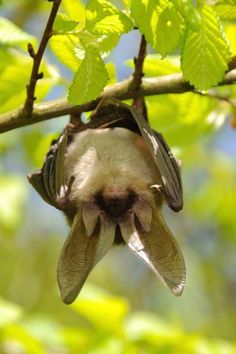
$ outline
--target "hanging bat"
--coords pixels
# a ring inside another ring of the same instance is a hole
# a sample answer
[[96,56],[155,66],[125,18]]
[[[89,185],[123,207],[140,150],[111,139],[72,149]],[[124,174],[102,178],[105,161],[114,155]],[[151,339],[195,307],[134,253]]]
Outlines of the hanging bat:
[[58,281],[63,301],[67,304],[72,303],[79,293],[90,272],[113,244],[124,243],[153,270],[175,295],[181,295],[185,284],[185,266],[183,256],[177,243],[163,218],[161,208],[164,200],[173,211],[179,211],[183,207],[182,184],[178,164],[161,134],[153,131],[143,116],[141,110],[134,108],[114,99],[104,99],[92,114],[89,123],[82,125],[72,133],[66,129],[57,141],[53,143],[46,157],[42,169],[29,176],[29,181],[44,200],[49,204],[64,212],[71,228],[60,255],[58,265]]

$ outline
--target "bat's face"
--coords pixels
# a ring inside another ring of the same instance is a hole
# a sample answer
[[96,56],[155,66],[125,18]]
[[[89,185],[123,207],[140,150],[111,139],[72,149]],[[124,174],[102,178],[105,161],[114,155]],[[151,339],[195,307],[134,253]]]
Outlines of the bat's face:
[[[185,266],[183,257],[177,243],[162,216],[161,207],[164,199],[173,210],[177,211],[182,208],[182,185],[178,165],[163,137],[158,133],[154,132],[138,111],[118,101],[111,101],[109,105],[96,111],[93,119],[97,125],[93,129],[89,129],[89,123],[85,125],[83,131],[75,134],[72,142],[67,145],[67,133],[62,134],[60,138],[51,148],[47,155],[42,169],[29,176],[29,180],[45,201],[59,209],[64,211],[71,226],[69,234],[64,244],[58,263],[58,281],[64,303],[70,303],[74,301],[92,269],[114,243],[124,243],[154,271],[175,295],[181,295],[185,281]],[[128,119],[142,135],[137,134],[125,128],[105,128],[102,119],[106,118],[105,124],[111,125],[114,112],[114,123]]]
[[88,235],[92,234],[97,224],[107,223],[114,228],[114,233],[119,234],[118,226],[121,227],[123,223],[135,221],[138,228],[144,231],[150,231],[151,227],[152,213],[152,208],[160,208],[162,201],[162,195],[150,188],[153,184],[160,183],[160,176],[150,153],[145,145],[142,137],[124,128],[109,128],[93,130],[88,129],[84,132],[78,134],[68,150],[65,165],[66,176],[68,180],[73,176],[75,177],[71,192],[71,199],[76,203],[77,207],[82,209],[82,217]]

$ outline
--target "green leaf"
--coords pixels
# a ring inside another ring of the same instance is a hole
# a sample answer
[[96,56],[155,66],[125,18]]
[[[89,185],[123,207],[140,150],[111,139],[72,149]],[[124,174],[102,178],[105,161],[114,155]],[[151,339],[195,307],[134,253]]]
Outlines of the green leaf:
[[231,56],[230,48],[218,18],[211,7],[204,5],[201,10],[201,18],[202,16],[201,25],[199,31],[194,31],[191,29],[188,31],[182,57],[182,68],[185,79],[188,81],[198,89],[205,90],[215,85],[223,79],[224,73],[227,70],[229,61]]
[[6,18],[0,17],[0,44],[9,46],[13,46],[21,44],[26,44],[29,42],[35,42],[35,41],[34,37],[30,35],[23,31],[10,21]]
[[191,29],[194,30],[194,31],[199,29],[200,21],[201,19],[199,14],[197,10],[194,5],[193,1],[191,0],[173,0],[172,2],[178,12],[184,20],[187,26],[190,26]]
[[155,49],[163,56],[165,56],[173,51],[177,46],[183,33],[183,21],[181,17],[174,7],[166,7],[162,12],[159,17],[157,25],[156,36],[157,36]]
[[221,0],[217,2],[214,8],[217,13],[222,20],[236,20],[236,0]]
[[77,26],[79,22],[71,20],[66,14],[58,13],[55,20],[53,28],[53,30],[61,34],[73,31]]
[[157,2],[156,0],[132,0],[131,5],[131,14],[135,21],[135,23],[139,29],[141,33],[145,35],[146,40],[155,48],[156,44],[157,36],[156,37],[157,29],[157,25],[159,16],[162,12],[170,3],[168,0],[161,0]]
[[120,34],[118,33],[111,33],[99,35],[90,32],[85,29],[78,34],[78,38],[83,47],[91,47],[91,46],[104,55],[105,54],[107,55],[116,45],[120,38]]
[[68,102],[74,104],[81,104],[96,98],[101,92],[107,83],[108,81],[108,74],[105,65],[97,51],[93,47],[85,49],[85,56],[79,68],[74,77],[73,82],[69,89]]
[[78,68],[81,62],[81,59],[78,54],[79,52],[80,45],[78,37],[77,37],[73,35],[68,36],[62,35],[56,35],[51,38],[50,42],[50,46],[53,52],[60,61],[73,71],[75,72]]
[[80,29],[84,28],[85,22],[85,7],[80,0],[63,0],[61,5],[62,7],[66,12],[70,19],[74,20],[78,22],[79,22],[79,27]]
[[90,0],[86,8],[86,29],[93,33],[98,34],[105,34],[116,33],[121,34],[130,31],[133,26],[132,21],[123,13],[117,8],[108,1],[106,0]]

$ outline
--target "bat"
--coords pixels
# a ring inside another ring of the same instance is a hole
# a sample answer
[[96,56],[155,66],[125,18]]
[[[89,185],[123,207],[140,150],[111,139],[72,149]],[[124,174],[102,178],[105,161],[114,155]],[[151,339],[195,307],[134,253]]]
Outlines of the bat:
[[186,273],[184,259],[180,249],[172,233],[166,224],[162,215],[162,206],[164,201],[174,211],[182,210],[183,204],[183,193],[179,165],[161,134],[152,130],[143,115],[141,110],[114,99],[103,99],[91,115],[90,121],[73,130],[65,129],[57,141],[53,141],[42,168],[28,176],[29,181],[44,200],[49,204],[64,212],[70,226],[70,231],[62,249],[58,262],[57,277],[62,299],[67,304],[72,303],[78,295],[92,269],[114,244],[126,244],[130,250],[145,262],[171,291],[176,296],[181,295],[185,284]]

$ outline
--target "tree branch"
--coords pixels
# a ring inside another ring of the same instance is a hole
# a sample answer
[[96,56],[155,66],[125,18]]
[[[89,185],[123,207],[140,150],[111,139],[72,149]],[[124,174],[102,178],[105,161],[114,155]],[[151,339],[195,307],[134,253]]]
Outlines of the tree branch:
[[35,53],[34,49],[31,43],[28,44],[28,50],[29,54],[33,59],[33,66],[31,74],[29,83],[26,87],[26,91],[27,95],[25,103],[23,108],[23,112],[24,116],[30,116],[33,110],[33,104],[36,99],[35,95],[35,91],[36,85],[38,80],[43,78],[43,73],[39,73],[39,70],[42,58],[49,40],[52,34],[53,24],[57,14],[60,5],[62,0],[47,0],[53,2],[52,9],[45,28],[37,53]]
[[[36,104],[31,115],[27,116],[22,112],[22,108],[17,109],[17,110],[0,115],[0,133],[1,133],[21,127],[69,114],[78,114],[82,112],[90,111],[95,108],[102,98],[109,97],[113,97],[122,100],[134,98],[135,93],[130,85],[132,81],[132,77],[129,79],[105,88],[102,94],[97,99],[81,105],[71,105],[64,99],[46,102],[40,104]],[[178,94],[191,91],[196,92],[193,86],[184,80],[182,73],[178,73],[159,77],[143,78],[139,93],[140,96],[146,96],[175,93]],[[222,82],[217,86],[231,85],[236,83],[236,68],[230,72],[226,73]]]

